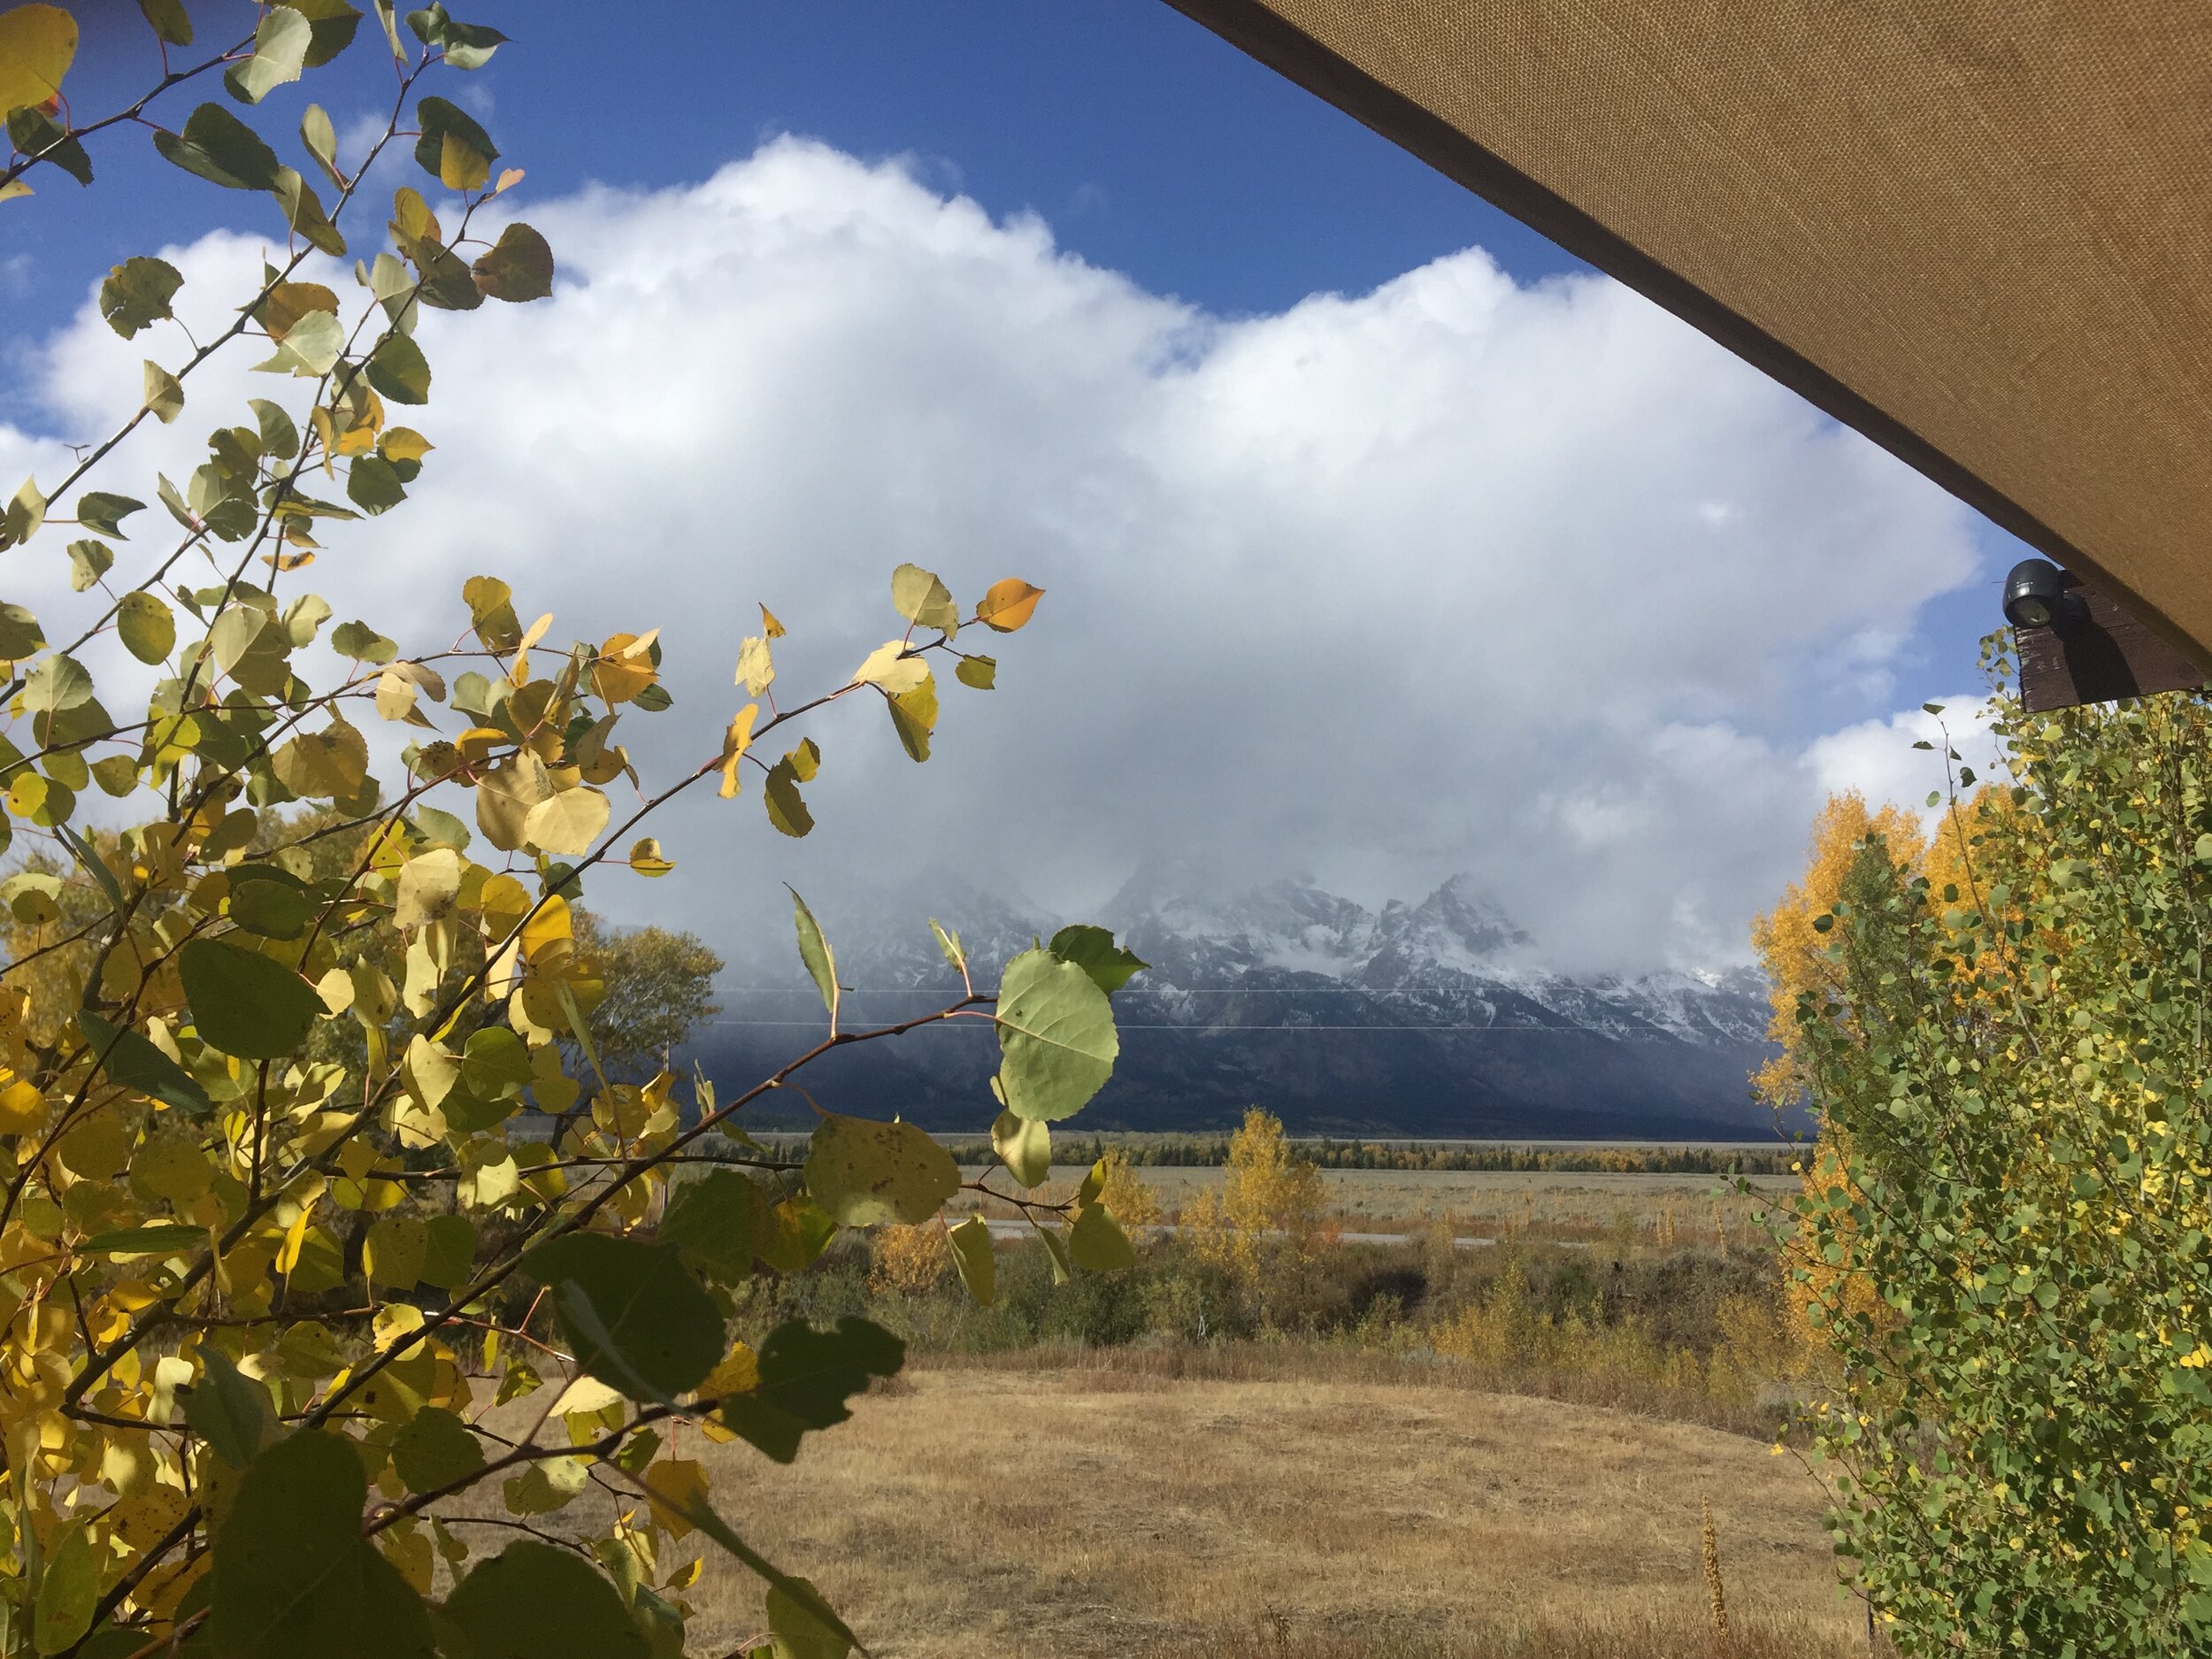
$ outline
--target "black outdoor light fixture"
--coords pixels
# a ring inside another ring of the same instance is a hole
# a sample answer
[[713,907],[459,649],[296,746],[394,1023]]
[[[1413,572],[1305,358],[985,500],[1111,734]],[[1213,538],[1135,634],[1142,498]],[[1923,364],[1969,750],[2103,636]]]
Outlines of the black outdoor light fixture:
[[2151,629],[2107,589],[2043,558],[2028,558],[2014,565],[2004,579],[2001,601],[2003,615],[2014,630],[2020,688],[2025,707],[2032,713],[2200,686],[2207,682],[2203,667]]
[[2016,629],[2039,629],[2078,617],[2082,604],[2066,575],[2058,566],[2043,558],[2029,558],[2016,564],[2004,579],[2002,609],[2007,620]]

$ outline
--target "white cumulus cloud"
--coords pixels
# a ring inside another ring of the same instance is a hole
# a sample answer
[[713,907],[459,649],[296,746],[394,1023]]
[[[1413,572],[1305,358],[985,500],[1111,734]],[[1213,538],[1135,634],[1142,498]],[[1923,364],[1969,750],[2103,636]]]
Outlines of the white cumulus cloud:
[[[458,629],[460,581],[480,570],[511,580],[525,616],[552,609],[557,639],[662,626],[676,709],[622,727],[649,772],[696,764],[735,706],[731,665],[764,600],[789,624],[778,691],[830,685],[896,631],[887,577],[902,559],[938,570],[964,602],[1010,573],[1049,590],[1030,629],[997,644],[1001,689],[987,695],[947,682],[936,759],[915,768],[878,708],[827,712],[813,838],[793,844],[764,826],[757,802],[685,801],[660,826],[678,876],[603,882],[594,899],[617,913],[728,933],[780,889],[941,865],[1070,911],[1097,904],[1142,860],[1178,856],[1264,878],[1299,869],[1371,901],[1470,870],[1567,966],[1738,958],[1746,920],[1790,873],[1824,788],[1872,776],[1914,733],[1863,718],[1924,603],[1974,573],[1976,520],[1938,489],[1630,292],[1596,278],[1517,286],[1478,250],[1435,261],[1364,296],[1317,295],[1281,314],[1218,319],[1064,253],[1036,219],[998,221],[905,171],[786,139],[694,186],[529,204],[562,265],[553,300],[425,320],[434,401],[404,417],[438,445],[410,503],[384,521],[335,531],[330,554],[299,578],[398,638],[443,642]],[[58,476],[62,451],[135,403],[140,357],[180,357],[180,335],[118,341],[89,309],[43,351],[50,432],[0,431],[0,467]],[[127,445],[107,484],[150,499],[142,467],[189,472],[194,435],[285,383],[242,373],[194,381],[184,420]],[[257,265],[259,244],[226,234],[169,254],[190,279],[180,304],[202,339]],[[59,605],[65,531],[11,557],[16,598]]]

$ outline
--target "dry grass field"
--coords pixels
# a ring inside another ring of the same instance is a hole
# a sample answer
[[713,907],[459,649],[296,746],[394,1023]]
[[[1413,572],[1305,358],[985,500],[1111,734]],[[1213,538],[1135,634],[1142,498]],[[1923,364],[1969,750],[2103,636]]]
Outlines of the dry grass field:
[[[1794,1461],[1743,1437],[1607,1410],[1411,1383],[1179,1380],[1103,1366],[1056,1370],[923,1369],[862,1402],[855,1421],[810,1440],[795,1466],[780,1469],[742,1445],[682,1448],[727,1468],[725,1512],[773,1558],[810,1573],[884,1659],[1231,1654],[1258,1659],[1390,1659],[1520,1655],[1531,1659],[1705,1659],[1716,1652],[1699,1561],[1700,1497],[1714,1504],[1737,1659],[1838,1659],[1866,1651],[1854,1607],[1839,1600],[1816,1486]],[[710,1551],[708,1575],[694,1591],[695,1650],[720,1654],[762,1628],[757,1586]]]
[[[1649,1239],[1665,1221],[1678,1242],[1715,1242],[1723,1228],[1738,1240],[1747,1235],[1760,1208],[1795,1194],[1799,1184],[1793,1175],[1748,1177],[1755,1196],[1722,1192],[1723,1178],[1697,1174],[1473,1171],[1325,1170],[1319,1171],[1332,1211],[1347,1231],[1400,1232],[1420,1227],[1430,1217],[1449,1217],[1459,1233],[1503,1237],[1517,1232],[1561,1238],[1593,1238],[1624,1229]],[[1219,1187],[1224,1171],[1214,1167],[1145,1166],[1134,1173],[1158,1194],[1164,1210],[1172,1215],[1202,1191]],[[1086,1171],[1077,1166],[1055,1166],[1052,1178],[1073,1185]]]

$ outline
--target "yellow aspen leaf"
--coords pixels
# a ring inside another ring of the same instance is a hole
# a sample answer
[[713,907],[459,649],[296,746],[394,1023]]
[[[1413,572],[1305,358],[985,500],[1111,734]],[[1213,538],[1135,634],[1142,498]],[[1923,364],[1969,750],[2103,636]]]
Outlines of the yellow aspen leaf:
[[773,680],[775,672],[770,647],[766,639],[759,636],[748,636],[741,643],[735,672],[735,683],[744,686],[749,695],[757,697],[764,694]]
[[[421,434],[405,426],[393,426],[385,431],[380,442],[380,451],[386,459],[396,462],[419,460],[435,448]],[[549,614],[545,620],[549,623]]]
[[730,1394],[753,1392],[759,1385],[759,1370],[757,1356],[750,1347],[741,1341],[734,1344],[732,1349],[701,1384],[695,1394],[700,1399],[716,1398]]
[[933,679],[926,672],[920,683],[911,689],[889,697],[888,703],[895,731],[910,758],[918,763],[928,760],[930,741],[940,710]]
[[557,895],[545,899],[523,927],[520,941],[525,962],[534,962],[550,947],[573,941],[573,930],[571,909],[565,899]]
[[495,182],[493,191],[494,195],[501,194],[518,184],[526,175],[525,170],[518,168],[509,168],[502,171]]
[[525,840],[542,851],[562,856],[580,856],[588,852],[609,821],[611,807],[607,796],[596,789],[580,786],[558,792],[532,807],[524,821]]
[[759,607],[764,634],[769,640],[783,637],[787,631],[784,626],[763,603]]
[[719,765],[722,781],[718,792],[722,799],[734,798],[740,792],[739,768],[745,752],[750,746],[752,728],[758,713],[757,704],[749,703],[734,716],[726,733]]
[[657,838],[646,837],[634,843],[629,851],[628,863],[634,872],[641,876],[656,878],[670,873],[675,867],[674,862],[664,856],[660,843]]
[[680,1540],[694,1529],[685,1512],[706,1502],[709,1495],[709,1486],[703,1465],[696,1461],[667,1459],[649,1466],[642,1479],[653,1496],[651,1507],[655,1521],[674,1538]]
[[0,1089],[0,1133],[17,1134],[34,1133],[43,1127],[49,1118],[48,1104],[42,1092],[22,1078],[15,1078]]
[[928,666],[917,656],[910,655],[904,641],[891,641],[872,652],[854,672],[852,683],[875,685],[892,696],[916,688],[929,677]]
[[[633,657],[628,649],[640,644],[641,636],[619,632],[607,638],[591,668],[592,688],[608,703],[614,704],[632,700],[657,680],[658,672],[643,649]],[[648,648],[652,635],[642,636]]]
[[340,308],[337,295],[326,286],[308,282],[279,282],[271,288],[262,313],[262,324],[272,338],[280,342],[302,319],[311,313],[323,313],[335,317]]
[[1020,580],[1009,578],[993,584],[978,607],[978,619],[996,632],[1010,633],[1021,628],[1030,618],[1044,590]]
[[442,182],[449,190],[464,191],[482,188],[489,180],[489,160],[458,134],[449,130],[443,134],[440,153],[439,174]]
[[78,25],[67,12],[50,4],[35,4],[18,6],[0,15],[0,113],[46,104],[59,96],[62,81],[74,58],[79,40]]
[[799,782],[810,782],[817,774],[821,758],[819,749],[813,739],[803,740],[784,757],[791,765],[793,777]]

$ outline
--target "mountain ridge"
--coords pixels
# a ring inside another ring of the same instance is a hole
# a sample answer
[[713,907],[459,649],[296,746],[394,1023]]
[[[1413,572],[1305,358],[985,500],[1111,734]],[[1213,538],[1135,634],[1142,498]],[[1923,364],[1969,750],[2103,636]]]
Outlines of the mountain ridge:
[[[1299,1133],[1448,1137],[1745,1139],[1776,1133],[1774,1115],[1750,1097],[1747,1075],[1769,1056],[1767,983],[1755,970],[1659,970],[1638,975],[1569,974],[1545,965],[1540,946],[1471,877],[1454,877],[1416,902],[1393,900],[1376,911],[1297,878],[1224,895],[1196,889],[1200,874],[1171,867],[1139,871],[1098,916],[1151,965],[1115,997],[1123,1047],[1113,1079],[1084,1114],[1085,1129],[1194,1130],[1223,1127],[1260,1103]],[[980,982],[1056,926],[1018,893],[986,891],[935,872],[903,899],[853,893],[824,920],[836,949],[849,1028],[927,1012],[960,988],[922,920],[930,914],[959,931]],[[910,1118],[932,1129],[981,1130],[996,1110],[987,1087],[996,1051],[987,1021],[841,1049],[809,1070],[808,1090],[827,1109]],[[793,954],[733,964],[744,983],[724,991],[725,1018],[688,1050],[724,1090],[753,1083],[787,1059],[820,1010]]]

